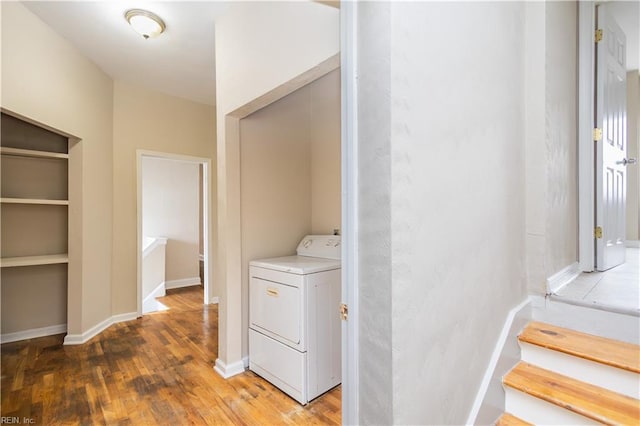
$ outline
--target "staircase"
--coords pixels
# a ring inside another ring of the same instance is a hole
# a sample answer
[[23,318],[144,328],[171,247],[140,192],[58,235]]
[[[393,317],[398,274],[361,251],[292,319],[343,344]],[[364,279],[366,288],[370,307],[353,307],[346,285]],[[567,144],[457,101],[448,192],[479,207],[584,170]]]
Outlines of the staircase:
[[538,322],[531,322],[518,337],[523,359],[502,379],[506,395],[505,412],[496,424],[501,426],[534,424],[543,425],[578,425],[587,424],[640,425],[640,346],[587,334]]

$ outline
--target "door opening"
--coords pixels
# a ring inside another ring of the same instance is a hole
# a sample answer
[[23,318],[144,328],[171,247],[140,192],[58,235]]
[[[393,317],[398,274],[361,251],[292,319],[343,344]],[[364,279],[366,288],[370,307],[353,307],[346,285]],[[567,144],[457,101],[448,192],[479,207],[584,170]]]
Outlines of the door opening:
[[186,287],[201,285],[203,292],[203,304],[216,303],[211,297],[210,261],[209,250],[211,244],[210,219],[209,180],[211,164],[209,159],[165,153],[138,150],[137,158],[138,184],[137,188],[138,208],[137,234],[138,242],[137,267],[137,286],[138,316],[167,308],[157,302],[156,297],[164,296],[167,289]]
[[599,271],[607,270],[624,263],[625,259],[626,168],[628,160],[626,158],[627,145],[626,94],[626,36],[609,9],[607,4],[596,5],[596,24],[595,119],[595,188],[596,192],[595,201],[595,269]]

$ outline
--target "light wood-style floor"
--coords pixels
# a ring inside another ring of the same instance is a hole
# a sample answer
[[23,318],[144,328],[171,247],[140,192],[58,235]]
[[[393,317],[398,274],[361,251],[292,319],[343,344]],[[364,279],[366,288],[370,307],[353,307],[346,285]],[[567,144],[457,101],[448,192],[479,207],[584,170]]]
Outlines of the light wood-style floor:
[[37,425],[97,424],[140,425],[230,424],[239,425],[318,424],[339,424],[341,420],[341,391],[339,386],[303,407],[257,375],[249,371],[227,380],[222,379],[212,368],[217,355],[217,305],[203,306],[201,288],[176,289],[161,300],[170,310],[147,315],[140,319],[114,325],[85,344],[76,346],[62,346],[63,335],[52,336],[5,344],[1,348],[1,416],[33,419]]

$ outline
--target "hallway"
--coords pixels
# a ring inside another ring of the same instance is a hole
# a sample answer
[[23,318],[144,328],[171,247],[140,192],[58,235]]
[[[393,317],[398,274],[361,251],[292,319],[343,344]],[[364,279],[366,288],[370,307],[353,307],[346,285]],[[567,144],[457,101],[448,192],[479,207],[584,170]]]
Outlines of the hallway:
[[559,301],[593,307],[600,309],[640,316],[640,248],[626,248],[626,263],[604,272],[583,273],[576,279],[558,291],[553,297]]

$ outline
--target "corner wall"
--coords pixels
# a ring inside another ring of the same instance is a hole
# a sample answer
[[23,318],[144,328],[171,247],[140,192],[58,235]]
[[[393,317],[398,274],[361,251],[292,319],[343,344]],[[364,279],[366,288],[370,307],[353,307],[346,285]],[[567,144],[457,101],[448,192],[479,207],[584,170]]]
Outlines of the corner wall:
[[69,258],[68,281],[68,334],[80,334],[111,316],[112,282],[111,268],[112,254],[111,246],[112,224],[113,153],[112,149],[113,83],[107,75],[20,3],[16,2],[1,2],[1,48],[2,60],[1,105],[5,108],[80,138],[82,142],[71,144],[70,157]]

